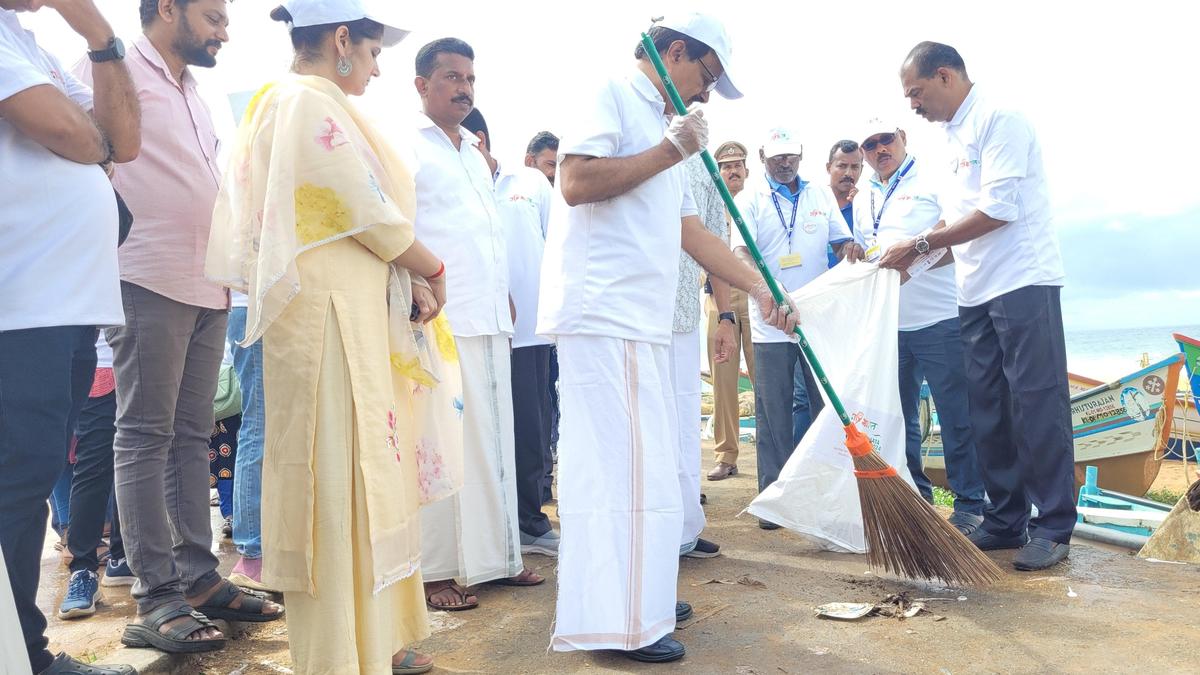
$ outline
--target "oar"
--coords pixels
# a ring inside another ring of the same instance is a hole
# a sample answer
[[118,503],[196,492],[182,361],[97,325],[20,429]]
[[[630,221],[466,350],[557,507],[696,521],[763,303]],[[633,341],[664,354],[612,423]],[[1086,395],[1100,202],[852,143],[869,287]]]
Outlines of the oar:
[[[909,578],[940,579],[950,583],[979,584],[992,582],[999,578],[1000,570],[975,546],[935,511],[919,494],[906,484],[874,448],[869,438],[854,425],[801,328],[797,325],[795,332],[801,349],[843,425],[847,448],[852,458],[859,490],[870,564]],[[708,150],[703,149],[701,157],[757,267],[777,304],[787,307],[786,299],[767,266]],[[649,35],[642,33],[642,44],[656,71],[677,114],[686,115],[687,109]]]

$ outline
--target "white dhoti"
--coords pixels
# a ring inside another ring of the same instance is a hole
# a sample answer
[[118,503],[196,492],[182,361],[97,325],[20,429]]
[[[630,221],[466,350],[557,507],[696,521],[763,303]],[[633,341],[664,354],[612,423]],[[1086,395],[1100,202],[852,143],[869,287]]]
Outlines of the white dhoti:
[[692,550],[706,524],[705,514],[700,503],[701,441],[700,415],[701,399],[700,360],[700,337],[698,329],[686,333],[676,332],[672,335],[670,362],[676,414],[678,422],[679,453],[678,473],[684,518],[681,545],[681,554]]
[[462,373],[463,401],[462,409],[464,469],[463,486],[456,494],[423,507],[421,511],[422,572],[425,582],[455,579],[467,586],[520,574],[523,568],[518,530],[509,345],[506,335],[454,337]]
[[561,526],[556,621],[551,646],[556,651],[612,649],[631,650],[650,645],[674,630],[679,548],[683,518],[678,476],[678,436],[667,346],[590,336],[561,336],[557,339],[560,369],[559,512]]

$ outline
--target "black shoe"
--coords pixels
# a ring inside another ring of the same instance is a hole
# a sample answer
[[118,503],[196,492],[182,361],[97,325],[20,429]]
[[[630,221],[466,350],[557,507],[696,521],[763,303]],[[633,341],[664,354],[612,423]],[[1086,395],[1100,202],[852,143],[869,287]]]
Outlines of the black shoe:
[[82,663],[63,653],[59,653],[48,667],[38,675],[137,675],[137,670],[131,666],[126,665],[106,666],[93,666]]
[[720,555],[720,546],[706,539],[700,538],[693,549],[683,555],[684,557],[697,558],[712,558]]
[[622,652],[629,658],[637,661],[655,663],[675,661],[683,657],[686,652],[684,645],[669,635],[662,638],[655,643],[639,649]]
[[761,519],[759,519],[758,524],[760,529],[767,530],[773,530],[780,529],[781,526],[772,522]]
[[986,551],[990,550],[1013,549],[1020,548],[1028,543],[1028,534],[1023,532],[1019,536],[1015,536],[1004,537],[992,534],[982,527],[969,534],[967,538],[981,550]]
[[983,516],[964,512],[955,511],[947,521],[965,536],[969,536],[980,528],[983,522]]
[[1054,565],[1068,557],[1070,546],[1042,538],[1033,538],[1024,546],[1019,551],[1014,558],[1012,564],[1017,570],[1026,571],[1032,571],[1045,569]]
[[690,619],[693,615],[693,608],[688,602],[677,602],[676,607],[676,623],[678,624]]

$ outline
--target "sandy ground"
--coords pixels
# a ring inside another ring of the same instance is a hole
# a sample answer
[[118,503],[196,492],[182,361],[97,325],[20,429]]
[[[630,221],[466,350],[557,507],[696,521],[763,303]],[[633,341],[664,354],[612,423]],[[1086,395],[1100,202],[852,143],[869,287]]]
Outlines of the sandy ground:
[[[1000,583],[985,589],[951,588],[908,582],[869,573],[863,557],[815,552],[798,536],[785,530],[762,531],[751,516],[736,517],[755,493],[753,449],[745,446],[740,475],[722,482],[704,482],[709,526],[704,536],[722,545],[722,556],[707,560],[683,559],[678,594],[695,607],[695,617],[674,634],[689,648],[686,658],[674,664],[650,666],[605,653],[547,653],[554,609],[555,561],[541,556],[526,556],[526,563],[550,579],[536,588],[480,587],[480,609],[456,613],[431,612],[434,634],[416,648],[436,656],[438,673],[592,673],[658,671],[752,675],[799,673],[1012,673],[1089,672],[1195,673],[1200,639],[1200,568],[1139,561],[1126,551],[1076,541],[1068,563],[1039,573],[1017,573],[1010,566],[1012,551],[992,554],[1007,574]],[[177,673],[290,673],[286,626],[276,623],[250,627],[222,653],[191,659]],[[105,589],[98,615],[82,621],[49,620],[53,647],[81,655],[105,655],[113,649],[133,608],[126,589]],[[927,603],[931,611],[907,620],[873,617],[847,623],[815,618],[813,607],[830,601],[868,602],[903,590],[918,598],[945,598]],[[50,615],[65,588],[66,572],[49,547],[43,565],[42,607]],[[1184,482],[1182,466],[1166,466],[1156,487],[1180,488]],[[225,570],[236,558],[229,543],[219,544]]]

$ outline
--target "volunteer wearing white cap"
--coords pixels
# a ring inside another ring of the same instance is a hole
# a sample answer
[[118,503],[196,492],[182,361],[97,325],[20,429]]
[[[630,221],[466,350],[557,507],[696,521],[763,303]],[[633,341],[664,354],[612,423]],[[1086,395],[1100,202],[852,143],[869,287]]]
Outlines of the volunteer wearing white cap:
[[[939,416],[947,481],[956,498],[950,522],[966,536],[977,529],[982,520],[984,492],[967,405],[967,390],[953,264],[928,270],[901,285],[899,316],[899,387],[906,432],[907,466],[922,496],[932,503],[932,484],[922,469],[921,432],[918,409],[922,379],[928,381]],[[875,261],[890,247],[933,228],[943,217],[934,172],[906,151],[906,135],[896,123],[872,117],[858,136],[867,163],[876,172],[869,180],[869,187],[855,198],[854,236],[865,248],[867,261]]]
[[[765,184],[743,192],[736,199],[749,231],[774,277],[787,290],[796,290],[829,269],[827,246],[832,245],[838,254],[854,260],[861,256],[861,248],[854,242],[832,192],[827,186],[808,183],[800,179],[797,174],[804,147],[793,132],[783,127],[770,130],[759,154],[767,172]],[[796,378],[796,368],[802,368],[810,414],[799,424],[802,436],[821,407],[822,400],[811,372],[801,356],[793,334],[767,324],[751,311],[755,367],[756,446],[760,491],[775,481],[782,467],[795,447],[793,412],[793,400],[800,387]],[[731,237],[732,247],[747,261],[750,257],[740,230],[734,229]],[[779,526],[760,520],[763,529],[774,529]]]
[[248,293],[245,346],[262,339],[265,425],[262,496],[263,583],[284,593],[294,673],[423,673],[432,668],[432,660],[404,647],[429,635],[420,569],[419,488],[416,442],[434,432],[411,412],[418,403],[417,380],[428,390],[429,373],[392,365],[422,363],[408,311],[415,304],[420,322],[434,318],[445,299],[444,264],[413,236],[414,186],[408,169],[350,101],[380,74],[377,59],[385,43],[404,34],[356,1],[288,0],[270,16],[288,24],[295,54],[293,72],[260,90],[244,117],[214,211],[206,271],[209,277]]
[[[948,45],[924,41],[912,49],[901,69],[901,84],[913,110],[927,119],[942,124],[956,158],[942,204],[946,226],[894,245],[880,264],[903,269],[919,253],[948,246],[953,249],[971,417],[989,501],[983,525],[969,536],[981,549],[1020,548],[1012,563],[1019,570],[1041,570],[1066,558],[1075,522],[1073,443],[1060,294],[1065,274],[1053,226],[1040,147],[1031,123],[1021,114],[998,104],[970,82],[960,53]],[[1031,504],[1038,508],[1038,516],[1030,518]]]
[[[639,47],[635,50],[636,66],[604,83],[572,119],[561,141],[558,185],[565,202],[552,211],[542,270],[537,333],[557,338],[560,361],[562,424],[559,446],[559,512],[562,526],[557,611],[552,647],[557,651],[613,649],[645,662],[681,659],[685,647],[670,637],[676,623],[691,615],[690,605],[675,602],[683,515],[678,478],[680,455],[670,362],[673,311],[681,247],[709,271],[757,297],[770,320],[783,329],[795,323],[792,307],[776,307],[757,273],[731,255],[727,246],[700,223],[682,162],[705,146],[708,128],[700,112],[675,118],[649,56]],[[740,95],[730,78],[730,43],[722,25],[710,16],[690,14],[660,22],[648,32],[685,102],[706,102],[713,88],[727,97]]]

